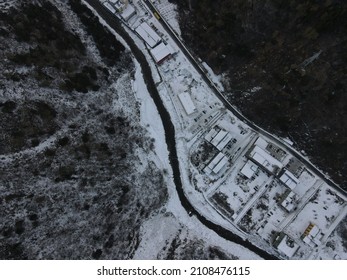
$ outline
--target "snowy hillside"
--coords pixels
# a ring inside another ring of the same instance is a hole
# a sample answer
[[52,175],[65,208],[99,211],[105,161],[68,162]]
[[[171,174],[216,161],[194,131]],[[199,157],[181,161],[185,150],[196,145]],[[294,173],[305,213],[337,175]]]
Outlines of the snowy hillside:
[[235,259],[240,258],[255,259],[259,257],[242,247],[224,240],[205,227],[193,217],[189,217],[184,208],[180,205],[172,178],[162,124],[153,102],[148,93],[138,64],[132,56],[80,1],[0,1],[0,67],[6,71],[0,72],[0,212],[0,259],[180,259]]
[[[40,5],[25,4],[17,11],[1,16],[1,68],[6,70],[1,73],[0,108],[1,131],[2,139],[0,146],[0,188],[1,214],[0,258],[58,259],[131,258],[138,244],[141,222],[165,202],[167,194],[163,181],[162,173],[151,160],[144,156],[153,150],[153,141],[139,122],[139,104],[135,102],[132,90],[134,66],[129,55],[118,42],[110,56],[98,47],[99,39],[95,32],[99,27],[102,36],[111,37],[94,18],[79,18],[65,5],[60,5],[59,9],[43,0]],[[50,27],[55,34],[49,32]]]

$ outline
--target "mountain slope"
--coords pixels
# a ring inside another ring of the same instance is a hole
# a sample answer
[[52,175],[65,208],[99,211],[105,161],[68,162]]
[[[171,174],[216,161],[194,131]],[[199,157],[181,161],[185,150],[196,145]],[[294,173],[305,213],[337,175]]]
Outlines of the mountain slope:
[[75,0],[72,7],[61,2],[58,6],[47,1],[28,1],[0,14],[0,65],[5,71],[0,73],[0,165],[0,259],[131,259],[140,241],[140,228],[143,221],[163,205],[167,197],[167,189],[163,181],[163,173],[148,157],[153,148],[153,141],[140,123],[139,105],[135,99],[132,86],[134,78],[134,65],[129,54],[110,32],[105,29],[87,8]]
[[344,1],[336,0],[316,1],[312,0],[303,2],[298,0],[286,1],[268,0],[264,1],[256,0],[210,1],[178,0],[173,2],[178,4],[180,12],[180,22],[183,38],[190,47],[218,73],[224,73],[226,94],[230,101],[238,107],[250,119],[270,131],[293,140],[299,150],[304,150],[311,160],[344,188],[347,184],[347,94],[347,65],[347,5]]

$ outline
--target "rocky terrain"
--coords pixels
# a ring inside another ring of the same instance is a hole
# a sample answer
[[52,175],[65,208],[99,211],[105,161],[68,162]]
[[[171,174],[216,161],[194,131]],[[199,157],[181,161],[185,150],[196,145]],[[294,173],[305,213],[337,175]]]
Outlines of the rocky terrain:
[[187,45],[204,61],[210,65],[216,73],[223,74],[226,95],[244,114],[257,124],[278,135],[291,139],[298,150],[302,150],[318,166],[343,188],[347,189],[347,81],[346,77],[347,69],[347,5],[345,1],[337,0],[315,1],[316,0],[302,1],[296,0],[286,1],[268,0],[264,1],[256,0],[223,0],[219,1],[205,0],[170,0],[178,5],[182,36]]
[[181,233],[183,229],[180,229],[174,239],[170,240],[167,245],[162,248],[158,255],[158,259],[177,260],[233,260],[240,259],[235,256],[224,250],[218,246],[212,246],[208,244],[201,239],[196,239],[182,238]]
[[[0,133],[0,259],[130,259],[136,257],[137,251],[145,252],[142,258],[173,259],[233,259],[238,258],[227,248],[220,248],[218,237],[203,237],[193,226],[189,229],[164,206],[168,199],[168,187],[165,182],[166,171],[158,168],[150,155],[154,154],[155,139],[150,138],[146,127],[140,124],[140,105],[134,93],[135,66],[130,54],[80,0],[62,1],[47,1],[43,0],[21,1],[0,1],[0,68]],[[172,233],[166,233],[167,225],[171,225]]]
[[72,7],[64,3],[55,5],[48,1],[22,1],[0,14],[0,67],[5,70],[0,72],[0,213],[0,259],[127,259],[132,257],[138,245],[140,224],[166,202],[167,192],[162,173],[153,162],[140,160],[139,155],[153,150],[153,141],[139,124],[139,106],[132,95],[133,64],[130,55],[114,36],[103,27],[90,11],[76,1],[71,1]]

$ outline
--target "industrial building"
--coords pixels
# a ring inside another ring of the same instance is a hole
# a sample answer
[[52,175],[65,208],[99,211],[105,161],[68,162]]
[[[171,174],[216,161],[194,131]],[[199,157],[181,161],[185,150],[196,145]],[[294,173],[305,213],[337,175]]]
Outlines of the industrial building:
[[114,14],[118,11],[113,7],[115,6],[113,6],[107,1],[102,4],[112,13]]
[[297,251],[300,247],[294,240],[284,233],[282,232],[278,234],[274,241],[273,245],[277,250],[285,255],[289,258],[291,258]]
[[122,0],[124,1],[118,0],[106,0],[108,1],[104,1],[103,4],[110,12],[114,14],[119,13],[120,16],[126,21],[127,21],[136,14],[136,12],[135,8],[131,5],[129,5],[127,0]]
[[321,244],[320,240],[322,235],[321,234],[320,235],[321,231],[318,227],[318,226],[312,223],[310,223],[308,227],[305,230],[301,238],[307,244],[311,246],[319,245]]
[[293,192],[289,190],[287,190],[283,196],[282,203],[281,201],[281,206],[288,212],[290,212],[294,210],[297,204],[297,195]]
[[205,140],[209,142],[214,146],[220,151],[227,145],[232,138],[231,134],[228,132],[222,129],[217,126],[216,126],[205,136]]
[[299,181],[290,171],[286,170],[282,170],[280,174],[279,175],[279,181],[287,187],[291,189],[292,190],[296,187],[299,182]]
[[167,44],[166,46],[163,42],[161,43],[152,49],[150,51],[152,56],[157,64],[160,64],[170,57],[171,57],[172,53],[171,49],[170,49]]
[[138,35],[143,39],[150,48],[154,48],[156,46],[161,42],[161,38],[146,22],[142,22],[135,30]]
[[258,170],[258,166],[253,163],[249,159],[240,171],[241,175],[242,175],[248,179],[250,179],[253,175],[254,177],[255,172]]
[[108,0],[109,3],[115,8],[117,12],[121,12],[124,8],[125,7],[127,6],[128,2],[129,1],[113,0]]
[[122,11],[120,14],[122,18],[126,21],[128,21],[136,14],[136,10],[135,9],[132,5],[127,5]]
[[258,146],[262,148],[263,149],[265,149],[268,145],[269,143],[267,141],[260,137],[258,137],[254,144],[256,146]]
[[253,146],[248,154],[248,158],[250,159],[268,172],[275,175],[282,169],[283,165],[282,163],[273,157],[264,150],[258,146]]
[[196,108],[189,94],[190,93],[184,92],[178,95],[179,99],[187,114],[188,116],[196,111]]
[[221,152],[219,152],[217,156],[204,168],[204,172],[208,175],[209,175],[212,173],[216,175],[220,172],[220,171],[228,162],[228,160],[226,156]]

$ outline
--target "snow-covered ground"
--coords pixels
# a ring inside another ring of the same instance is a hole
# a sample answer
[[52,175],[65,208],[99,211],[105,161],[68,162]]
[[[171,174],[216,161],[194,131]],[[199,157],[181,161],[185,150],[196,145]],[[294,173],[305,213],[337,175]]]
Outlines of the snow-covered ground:
[[206,70],[210,78],[222,93],[224,91],[224,87],[222,83],[223,78],[222,75],[216,75],[210,67],[206,62],[203,62],[202,65]]
[[12,7],[13,7],[17,4],[18,4],[19,1],[17,0],[0,0],[0,9],[1,11],[5,11],[11,8]]
[[171,3],[167,0],[154,0],[156,1],[152,1],[160,13],[163,18],[167,21],[178,36],[181,36],[181,32],[179,24],[178,17],[177,7],[175,4]]
[[[295,258],[332,258],[324,248],[327,242],[338,239],[337,234],[332,234],[338,223],[346,214],[346,198],[322,182],[320,178],[305,169],[298,172],[297,177],[298,183],[293,191],[298,197],[296,208],[290,213],[280,207],[280,203],[288,188],[283,185],[275,175],[260,171],[251,179],[246,179],[239,174],[247,159],[247,154],[254,143],[257,134],[233,115],[225,110],[223,106],[175,43],[168,35],[155,17],[146,15],[145,19],[149,25],[153,27],[173,51],[171,58],[165,61],[160,66],[155,64],[142,40],[133,33],[129,33],[149,60],[154,76],[158,82],[158,90],[175,126],[176,132],[177,151],[180,162],[181,177],[186,195],[197,210],[207,218],[251,241],[271,253],[277,254],[270,244],[275,232],[282,231],[294,238],[301,248]],[[238,145],[222,152],[228,153],[229,163],[217,174],[207,175],[200,169],[193,166],[189,158],[204,140],[204,136],[216,125],[220,126],[236,138]],[[169,220],[177,219],[176,224],[181,223],[193,232],[197,229],[202,230],[200,223],[195,223],[193,218],[188,217],[178,200],[171,181],[170,199],[166,210],[172,213],[174,217],[164,217]],[[321,240],[323,244],[317,250],[304,245],[300,238],[310,222],[314,223],[326,234]],[[277,155],[280,168],[289,166],[293,156],[286,151],[280,149],[264,137],[262,149],[267,150],[267,145],[272,144],[272,150],[265,153]],[[144,227],[144,239],[143,248],[139,249],[138,258],[143,258],[149,252],[146,244],[154,244],[150,237],[153,232],[152,226],[162,224],[162,220],[154,216],[148,223],[148,228]],[[174,6],[159,0],[154,3],[167,19],[174,14]],[[181,93],[188,93],[195,108],[194,113],[187,113],[179,97]],[[157,145],[161,146],[165,143],[161,133],[155,134],[153,129],[150,129]],[[207,65],[204,65],[211,79],[219,86],[220,77],[214,75]],[[147,123],[151,126],[153,116],[148,116],[148,112],[142,114],[143,124]],[[162,236],[171,236],[175,230],[170,226]],[[347,253],[340,247],[339,256],[347,260]],[[209,230],[203,229],[206,236],[214,235]],[[224,207],[216,204],[224,199],[225,203]],[[144,107],[149,106],[143,96],[140,102],[145,102]],[[213,242],[221,242],[219,237],[213,239]],[[168,151],[163,150],[157,153],[163,155]],[[162,246],[164,238],[156,245]],[[250,92],[258,91],[254,87]],[[164,159],[164,166],[169,163]],[[160,127],[154,123],[155,128]],[[215,193],[220,197],[216,199]]]
[[[165,170],[164,174],[165,184],[168,189],[169,197],[167,202],[159,213],[153,215],[141,226],[141,234],[139,246],[134,256],[137,259],[150,259],[161,258],[161,253],[164,247],[179,233],[180,239],[197,240],[202,240],[205,246],[218,247],[228,254],[240,259],[259,259],[259,256],[245,248],[232,242],[227,241],[219,236],[214,232],[203,225],[194,217],[190,217],[182,205],[178,197],[172,177],[172,170],[168,158],[168,152],[162,122],[155,105],[147,90],[138,62],[134,58],[135,70],[134,79],[132,83],[132,89],[139,103],[140,111],[140,122],[146,129],[154,140],[154,153],[147,155],[139,155],[139,157],[147,157],[156,164],[159,169]],[[169,110],[178,113],[171,116],[176,124],[189,125],[189,123],[184,123],[183,109],[180,104],[176,104],[172,102],[172,95],[173,91],[170,84],[162,82],[163,72],[158,72],[158,68],[149,54],[143,41],[129,31],[131,36],[147,58],[150,63],[154,80],[158,83],[158,88],[163,97],[166,101],[165,104]],[[101,22],[114,33],[121,42],[125,42],[101,19]],[[175,109],[171,106],[177,106]],[[189,73],[188,69],[185,74]],[[177,98],[175,102],[179,102]],[[89,7],[96,13],[90,6]]]
[[166,178],[166,184],[169,190],[169,201],[164,207],[162,212],[152,217],[143,225],[142,230],[143,236],[138,250],[135,255],[135,259],[148,259],[157,258],[160,251],[166,246],[168,241],[176,235],[180,228],[184,228],[189,239],[201,239],[211,246],[220,246],[226,251],[241,259],[259,259],[257,255],[238,245],[227,241],[220,237],[212,231],[203,226],[196,218],[189,216],[181,204],[178,197],[172,178],[172,171],[168,159],[168,152],[164,136],[164,131],[161,120],[154,103],[146,89],[139,65],[136,61],[136,67],[135,80],[133,84],[134,91],[141,104],[141,122],[147,129],[155,140],[154,147],[155,145],[156,156],[152,155],[151,158],[156,163],[158,167],[168,171]]

